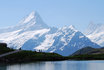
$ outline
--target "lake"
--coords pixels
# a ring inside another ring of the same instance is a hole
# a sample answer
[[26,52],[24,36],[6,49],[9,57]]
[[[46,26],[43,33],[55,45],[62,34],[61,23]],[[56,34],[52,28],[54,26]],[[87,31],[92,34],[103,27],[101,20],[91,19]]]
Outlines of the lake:
[[72,61],[68,60],[70,61],[52,61],[38,62],[30,63],[16,64],[0,64],[0,70],[104,70],[104,61]]

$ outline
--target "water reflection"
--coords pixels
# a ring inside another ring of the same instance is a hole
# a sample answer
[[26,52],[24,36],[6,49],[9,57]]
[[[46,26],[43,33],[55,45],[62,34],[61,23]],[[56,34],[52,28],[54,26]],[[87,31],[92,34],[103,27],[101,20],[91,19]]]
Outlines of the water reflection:
[[6,66],[4,64],[0,64],[0,70],[7,70]]
[[104,61],[55,61],[51,62],[47,61],[48,62],[38,62],[23,64],[18,64],[10,65],[6,65],[0,64],[0,70],[104,70]]

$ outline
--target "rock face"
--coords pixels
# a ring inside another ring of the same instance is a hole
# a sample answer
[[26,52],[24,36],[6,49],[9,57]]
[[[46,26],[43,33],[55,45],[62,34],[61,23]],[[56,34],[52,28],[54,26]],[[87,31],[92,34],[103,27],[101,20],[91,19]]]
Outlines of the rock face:
[[99,48],[100,46],[95,43],[94,43],[79,31],[77,30],[71,25],[67,27],[63,27],[58,29],[58,28],[48,26],[48,25],[44,23],[44,22],[41,18],[37,12],[33,12],[30,14],[22,20],[19,24],[15,26],[2,29],[0,29],[0,41],[2,42],[6,42],[8,45],[8,47],[17,49],[22,48],[24,50],[34,50],[38,51],[40,50],[44,52],[54,52],[62,55],[65,56],[71,55],[72,53],[82,48],[87,46],[91,46],[95,48]]
[[96,24],[93,23],[89,24],[89,25],[84,34],[90,39],[94,42],[103,47],[104,45],[104,24]]

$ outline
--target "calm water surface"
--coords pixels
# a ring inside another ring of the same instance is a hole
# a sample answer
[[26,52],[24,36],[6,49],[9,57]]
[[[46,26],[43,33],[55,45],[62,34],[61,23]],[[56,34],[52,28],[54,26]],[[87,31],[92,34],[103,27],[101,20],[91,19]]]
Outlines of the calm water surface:
[[48,61],[44,62],[36,62],[32,63],[18,64],[7,65],[5,64],[0,64],[0,70],[104,70],[104,61]]

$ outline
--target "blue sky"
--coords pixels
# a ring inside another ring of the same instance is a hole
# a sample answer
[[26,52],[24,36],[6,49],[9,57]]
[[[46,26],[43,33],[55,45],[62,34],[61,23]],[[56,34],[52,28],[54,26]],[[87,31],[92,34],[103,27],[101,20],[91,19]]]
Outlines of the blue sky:
[[76,29],[83,31],[87,26],[90,22],[99,23],[104,23],[104,0],[0,0],[0,28],[4,27],[11,26],[18,24],[19,21],[24,17],[33,11],[37,11],[41,16],[45,23],[51,26],[55,26],[60,27],[64,26],[73,25],[77,28]]

